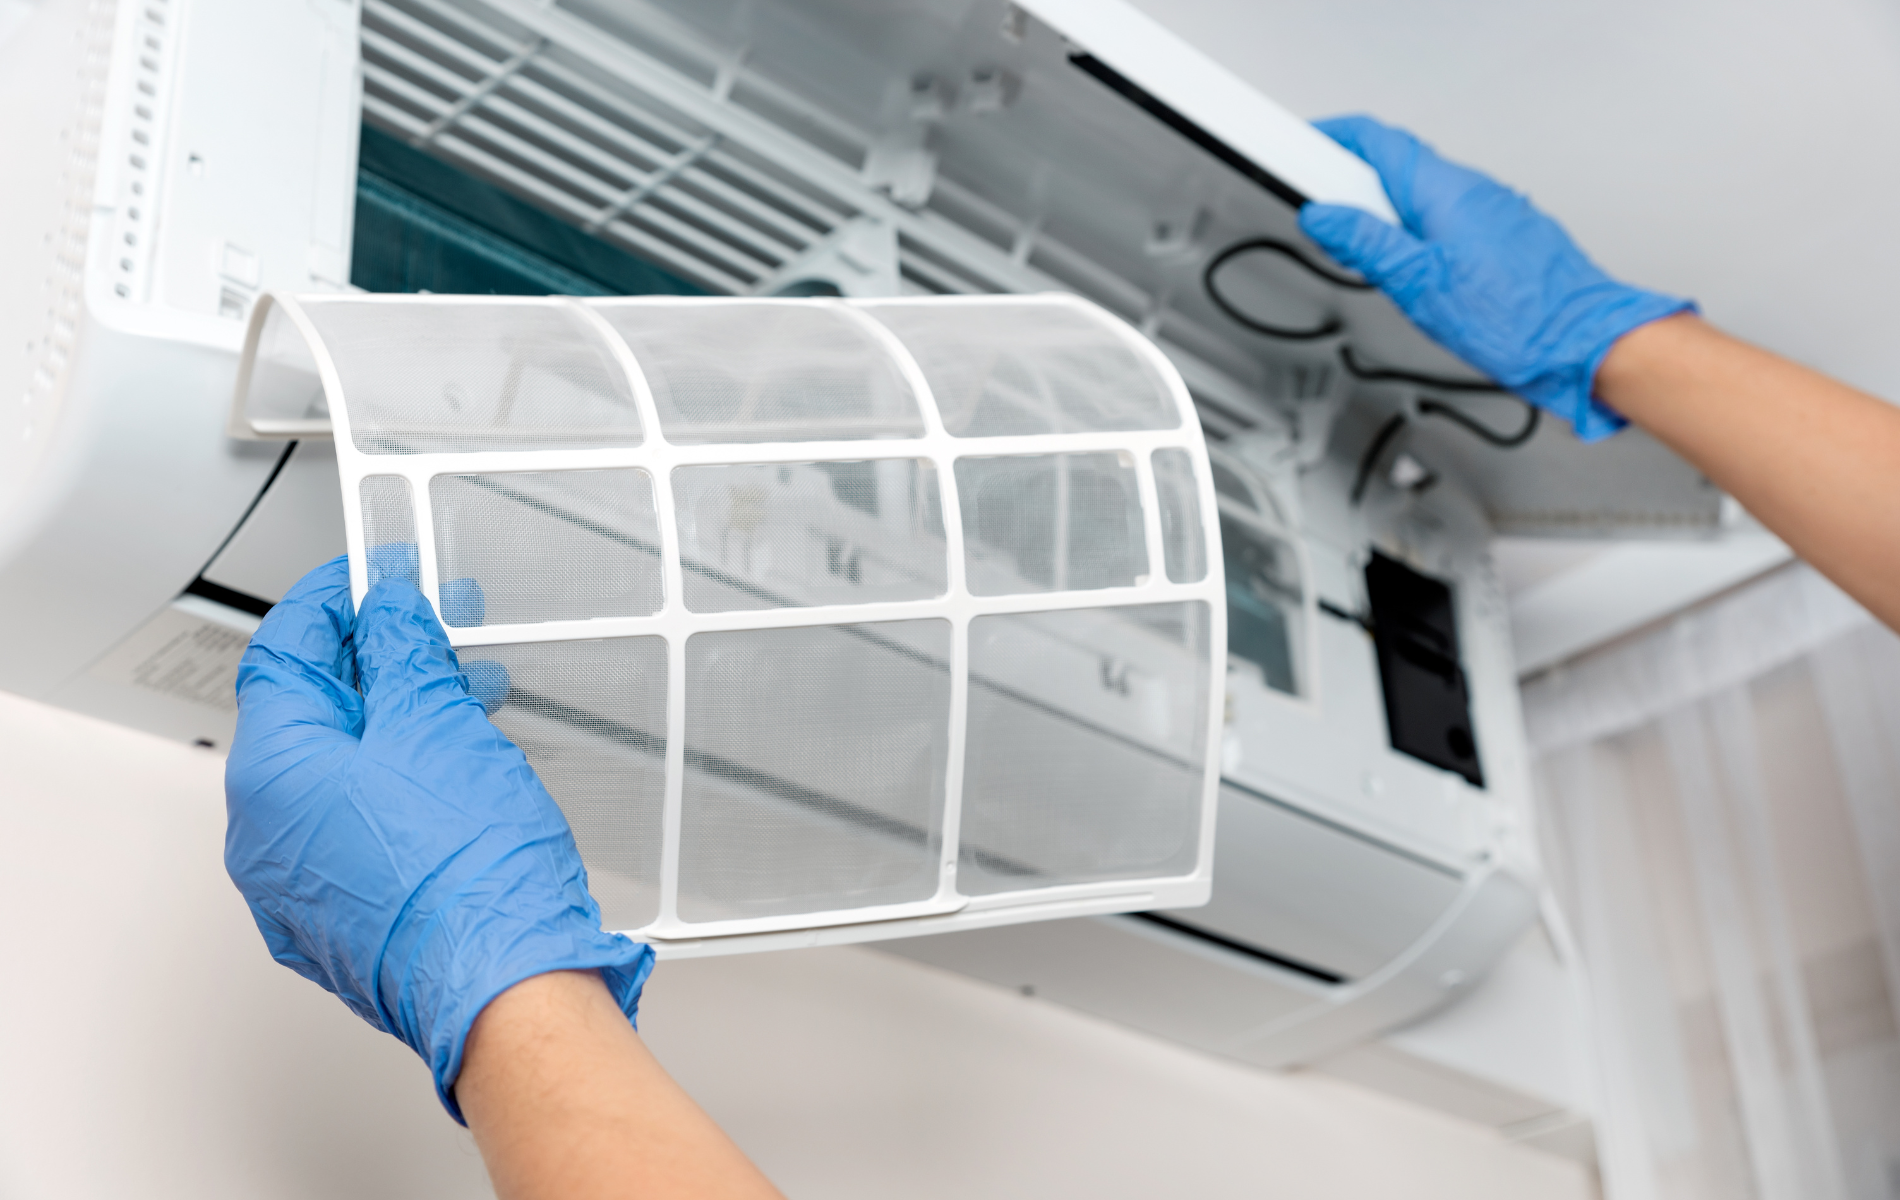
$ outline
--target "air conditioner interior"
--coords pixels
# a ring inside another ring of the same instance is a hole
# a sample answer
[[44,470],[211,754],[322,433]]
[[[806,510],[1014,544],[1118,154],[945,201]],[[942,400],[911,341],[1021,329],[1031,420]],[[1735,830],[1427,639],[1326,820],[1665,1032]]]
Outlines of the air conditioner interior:
[[[1356,704],[1376,726],[1379,698],[1322,678],[1321,657],[1376,678],[1379,669],[1366,636],[1368,540],[1405,544],[1392,522],[1408,493],[1391,482],[1400,457],[1457,482],[1432,500],[1453,507],[1515,458],[1580,450],[1552,423],[1521,447],[1495,447],[1449,422],[1421,421],[1417,388],[1353,379],[1346,360],[1470,381],[1470,373],[1424,342],[1376,295],[1324,282],[1318,253],[1299,239],[1291,206],[1074,63],[1054,32],[1006,5],[962,5],[956,28],[813,3],[756,8],[747,43],[713,9],[571,5],[534,12],[566,29],[587,54],[510,17],[534,15],[511,3],[373,0],[363,12],[364,90],[350,283],[363,291],[510,294],[937,293],[1077,290],[1139,325],[1181,366],[1213,448],[1229,593],[1231,687],[1241,736],[1275,696],[1311,705],[1324,687],[1338,727]],[[1442,801],[1434,769],[1388,796],[1356,797],[1362,781],[1250,770],[1280,752],[1272,745],[1239,755],[1221,797],[1223,855],[1250,865],[1220,878],[1210,907],[1115,921],[1112,938],[1180,938],[1256,966],[1252,1000],[1172,991],[1156,1030],[1221,1049],[1260,1023],[1202,1029],[1208,1004],[1311,1015],[1328,994],[1362,988],[1481,887],[1493,841],[1478,792]],[[258,506],[191,591],[258,614],[296,579],[296,566],[342,549],[329,445],[308,438],[291,448]],[[900,952],[1013,984],[1000,941],[1077,936],[1056,926],[1045,933],[948,935],[897,945]],[[1435,715],[1433,748],[1392,746],[1481,789],[1483,738],[1461,691],[1454,713]],[[1489,430],[1523,424],[1523,405],[1499,394],[1454,392],[1460,413]],[[1221,302],[1255,322],[1327,334],[1283,339],[1250,332],[1221,311]],[[1670,510],[1684,526],[1703,519],[1704,498],[1691,480]],[[1428,664],[1463,681],[1455,629]],[[1447,576],[1469,569],[1482,532],[1457,555],[1425,562]],[[1303,870],[1266,869],[1293,845],[1307,846]],[[635,84],[698,79],[704,97]],[[1223,247],[1263,237],[1274,246],[1219,258]],[[1270,1039],[1260,1061],[1287,1061],[1290,1043]],[[1464,457],[1439,462],[1435,448],[1448,437]],[[693,118],[696,108],[725,114],[721,128]],[[1466,759],[1446,758],[1446,722]],[[881,113],[877,129],[836,114]],[[1204,284],[1214,264],[1221,301]]]
[[[363,12],[365,125],[500,186],[544,212],[661,270],[648,289],[770,293],[799,285],[924,293],[1075,290],[1138,325],[1176,358],[1216,439],[1269,423],[1323,443],[1340,406],[1407,417],[1414,455],[1471,486],[1497,531],[1552,536],[1693,534],[1715,528],[1720,496],[1693,472],[1640,433],[1586,450],[1556,421],[1538,426],[1522,446],[1499,446],[1526,423],[1522,404],[1494,392],[1417,333],[1377,294],[1328,280],[1335,273],[1297,231],[1293,207],[1265,181],[1197,142],[1175,114],[1018,7],[996,0],[869,6],[836,0],[770,4],[579,0],[552,10],[520,0],[370,0]],[[1444,381],[1424,388],[1392,373]]]
[[[1251,321],[1326,335],[1285,339],[1248,331],[1210,299],[1203,278],[1226,246],[1266,237],[1327,270],[1298,234],[1287,201],[1079,65],[1053,30],[1006,4],[860,6],[800,1],[761,6],[532,4],[514,0],[370,0],[362,14],[363,81],[350,282],[362,291],[576,295],[1077,291],[1137,325],[1170,355],[1189,384],[1212,447],[1229,586],[1230,737],[1213,902],[1208,907],[890,942],[896,952],[1048,996],[1249,1062],[1305,1062],[1450,998],[1438,979],[1476,977],[1530,916],[1531,893],[1495,868],[1506,854],[1497,822],[1520,792],[1507,651],[1480,582],[1484,536],[1514,519],[1498,504],[1513,480],[1575,478],[1578,492],[1536,491],[1536,503],[1633,528],[1712,524],[1715,506],[1691,475],[1648,473],[1648,491],[1615,487],[1616,463],[1655,452],[1632,437],[1585,451],[1549,422],[1524,447],[1501,448],[1423,410],[1419,388],[1352,378],[1344,363],[1470,378],[1372,293],[1331,285],[1280,248],[1246,250],[1216,267],[1225,302]],[[1434,661],[1472,675],[1468,707],[1449,722],[1471,732],[1472,768],[1393,753],[1385,727],[1365,572],[1375,545],[1452,584],[1462,632]],[[334,454],[326,439],[307,436],[287,447],[262,495],[179,601],[214,606],[239,638],[308,566],[343,550]],[[126,720],[223,745],[232,715],[188,706]],[[1514,430],[1524,410],[1508,396],[1455,392],[1434,396],[1491,430]],[[1148,993],[1099,978],[1108,962],[1152,959]],[[1408,461],[1443,485],[1400,485]],[[1591,454],[1590,474],[1563,475],[1576,453]]]
[[[1377,295],[1324,281],[1317,252],[1299,238],[1290,205],[1082,66],[1055,32],[1008,4],[894,6],[890,13],[815,1],[758,7],[572,4],[553,11],[505,0],[370,0],[362,25],[365,82],[351,282],[364,290],[586,295],[821,290],[876,292],[880,280],[907,294],[1056,289],[1079,291],[1139,325],[1180,365],[1221,461],[1222,505],[1237,653],[1272,691],[1310,695],[1312,621],[1359,609],[1362,587],[1309,580],[1287,479],[1348,471],[1355,493],[1407,460],[1486,496],[1524,473],[1523,459],[1551,460],[1529,473],[1561,479],[1571,455],[1592,454],[1589,510],[1601,516],[1611,494],[1642,508],[1637,518],[1686,528],[1714,521],[1712,495],[1678,469],[1642,493],[1604,487],[1604,458],[1654,451],[1631,436],[1585,451],[1556,423],[1542,423],[1524,446],[1493,446],[1461,425],[1508,430],[1525,421],[1522,403],[1494,393],[1456,391],[1436,403],[1414,386],[1356,379],[1346,365],[1426,373],[1469,384],[1471,374],[1421,338]],[[290,544],[256,527],[277,518],[314,530],[311,508],[266,502],[194,586],[274,600],[291,577],[256,567],[246,547]],[[307,443],[290,455],[274,493],[324,469],[322,448]],[[1338,525],[1330,539],[1352,554],[1365,536],[1358,513],[1330,523],[1316,510],[1306,525]],[[1251,321],[1294,330],[1300,337],[1267,337],[1236,324],[1221,303]],[[1270,247],[1223,257],[1220,248],[1264,238]],[[1511,514],[1485,504],[1493,528],[1513,528]],[[1206,285],[1215,265],[1220,302]]]
[[[151,285],[127,286],[105,315],[139,334],[99,343],[138,372],[138,387],[84,395],[116,433],[86,468],[115,485],[47,531],[40,557],[7,564],[0,597],[23,626],[57,630],[6,686],[108,719],[222,749],[234,728],[230,683],[249,631],[305,570],[345,548],[336,458],[322,411],[264,441],[224,438],[245,308],[261,294],[324,290],[570,296],[1078,292],[1151,336],[1187,381],[1208,439],[1231,618],[1213,896],[1208,906],[906,938],[886,948],[1260,1065],[1312,1062],[1438,1007],[1476,982],[1536,918],[1536,866],[1524,820],[1528,781],[1506,607],[1486,558],[1493,533],[1686,535],[1715,528],[1720,498],[1639,434],[1583,448],[1555,421],[1525,429],[1524,405],[1475,382],[1375,294],[1348,285],[1297,232],[1291,204],[1268,177],[1072,46],[1031,10],[1093,15],[1070,0],[774,0],[771,4],[584,0],[365,0],[360,9],[283,0],[193,0],[178,78],[183,118],[150,128],[179,162],[206,137],[233,163],[252,145],[250,191],[177,190],[176,206],[152,212]],[[361,89],[280,89],[257,122],[216,122],[236,84],[346,58],[359,46]],[[278,44],[235,81],[203,64],[239,62],[272,16],[310,20],[336,36],[317,55]],[[297,122],[323,131],[323,152],[250,135]],[[1106,658],[1087,672],[1106,693],[1128,686],[1125,668]],[[290,211],[317,192],[337,210],[336,228]],[[94,587],[79,558],[112,563],[117,587]],[[1381,671],[1387,661],[1417,668],[1401,689]],[[122,270],[117,255],[96,265],[110,294]],[[1407,705],[1422,709],[1406,732],[1387,728]]]
[[[1470,489],[1495,533],[1693,535],[1716,528],[1721,499],[1699,476],[1637,431],[1584,448],[1557,421],[1526,428],[1522,403],[1496,392],[1435,389],[1354,374],[1397,371],[1468,385],[1472,374],[1422,338],[1379,296],[1326,282],[1321,256],[1298,235],[1291,205],[1080,65],[1059,35],[1011,4],[892,5],[889,11],[823,0],[771,5],[571,4],[554,11],[515,0],[370,0],[362,12],[363,111],[350,282],[362,290],[543,294],[1077,291],[1130,320],[1159,343],[1183,370],[1212,443],[1254,434],[1290,446],[1302,471],[1335,456],[1368,469],[1424,470]],[[1301,337],[1265,336],[1235,321],[1223,308]],[[205,578],[240,569],[227,556]]]

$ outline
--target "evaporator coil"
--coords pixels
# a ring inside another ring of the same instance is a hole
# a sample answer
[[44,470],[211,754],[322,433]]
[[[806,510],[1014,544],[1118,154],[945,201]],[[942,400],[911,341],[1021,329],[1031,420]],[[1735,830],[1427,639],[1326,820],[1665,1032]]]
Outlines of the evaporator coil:
[[917,934],[1031,919],[1202,904],[1209,891],[1225,634],[1221,560],[1208,458],[1187,391],[1169,361],[1131,327],[1066,294],[857,301],[651,297],[599,299],[322,294],[266,297],[253,314],[232,420],[247,437],[335,434],[355,599],[384,572],[407,574],[436,607],[470,681],[568,816],[607,925],[674,953],[709,953]]

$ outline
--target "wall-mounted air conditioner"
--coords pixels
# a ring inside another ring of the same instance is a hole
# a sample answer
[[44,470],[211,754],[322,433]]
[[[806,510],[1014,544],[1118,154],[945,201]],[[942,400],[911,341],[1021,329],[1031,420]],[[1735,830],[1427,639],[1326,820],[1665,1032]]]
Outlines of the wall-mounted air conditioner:
[[[1114,314],[1161,350],[1184,381],[1209,442],[1229,618],[1213,897],[1207,906],[958,933],[898,945],[908,952],[1258,1062],[1301,1061],[1433,1007],[1477,979],[1530,918],[1536,868],[1522,826],[1528,787],[1504,607],[1485,554],[1491,534],[1713,529],[1719,499],[1657,445],[1633,434],[1586,452],[1552,423],[1506,451],[1421,406],[1432,376],[1473,380],[1372,292],[1337,287],[1294,219],[1306,197],[1390,211],[1370,169],[1124,4],[1102,0],[701,3],[661,0],[41,0],[0,46],[7,188],[0,195],[1,329],[0,616],[14,636],[0,663],[0,687],[189,741],[222,748],[233,725],[230,679],[249,630],[304,569],[344,548],[345,519],[326,410],[231,412],[247,324],[260,297],[350,290],[883,297],[1070,292]],[[1458,392],[1465,417],[1508,432],[1524,410],[1504,395]],[[1138,694],[1126,655],[1096,654],[1093,686],[1116,704]]]

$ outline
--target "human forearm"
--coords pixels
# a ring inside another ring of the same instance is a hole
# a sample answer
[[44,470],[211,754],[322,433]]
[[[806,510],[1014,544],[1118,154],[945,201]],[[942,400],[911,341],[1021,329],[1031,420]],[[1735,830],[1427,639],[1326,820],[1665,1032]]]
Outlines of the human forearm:
[[1891,627],[1900,628],[1900,409],[1805,367],[1728,336],[1694,316],[1681,315],[1642,326],[1615,342],[1596,377],[1596,389],[1602,399],[1688,460],[1811,563]]
[[471,1029],[456,1093],[499,1197],[503,1200],[592,1200],[611,1197],[763,1198],[780,1194],[653,1058],[595,973],[564,971],[539,975],[511,988],[488,1005]]

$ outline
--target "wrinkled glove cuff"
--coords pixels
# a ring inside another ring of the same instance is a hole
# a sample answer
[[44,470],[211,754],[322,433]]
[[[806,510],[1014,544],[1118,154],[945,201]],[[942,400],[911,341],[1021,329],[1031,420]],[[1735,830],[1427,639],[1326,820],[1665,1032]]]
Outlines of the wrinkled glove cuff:
[[1587,310],[1574,320],[1564,324],[1560,338],[1565,345],[1593,347],[1588,357],[1514,385],[1510,390],[1570,422],[1579,440],[1588,443],[1604,440],[1628,425],[1628,420],[1596,396],[1595,381],[1603,363],[1618,340],[1639,327],[1679,313],[1700,311],[1693,300],[1623,286],[1619,298],[1607,305],[1594,296]]
[[553,971],[598,969],[627,1017],[635,1016],[641,990],[654,962],[651,947],[600,930],[600,911],[586,891],[584,873],[555,889],[508,865],[513,856],[546,854],[547,845],[511,843],[491,832],[466,846],[412,896],[380,956],[377,971],[377,1006],[382,1026],[416,1051],[428,1064],[444,1107],[457,1122],[466,1124],[451,1091],[461,1071],[466,1040],[474,1021],[495,997],[528,978]]
[[493,999],[524,980],[553,971],[597,969],[623,1015],[637,1029],[637,1011],[643,988],[655,965],[655,954],[649,945],[634,942],[623,935],[600,933],[586,945],[575,945],[569,955],[534,967],[501,972],[494,978],[492,990],[458,1013],[442,1030],[449,1036],[439,1038],[427,1055],[439,1099],[448,1114],[461,1126],[467,1123],[453,1091],[462,1069],[466,1041],[475,1020]]

